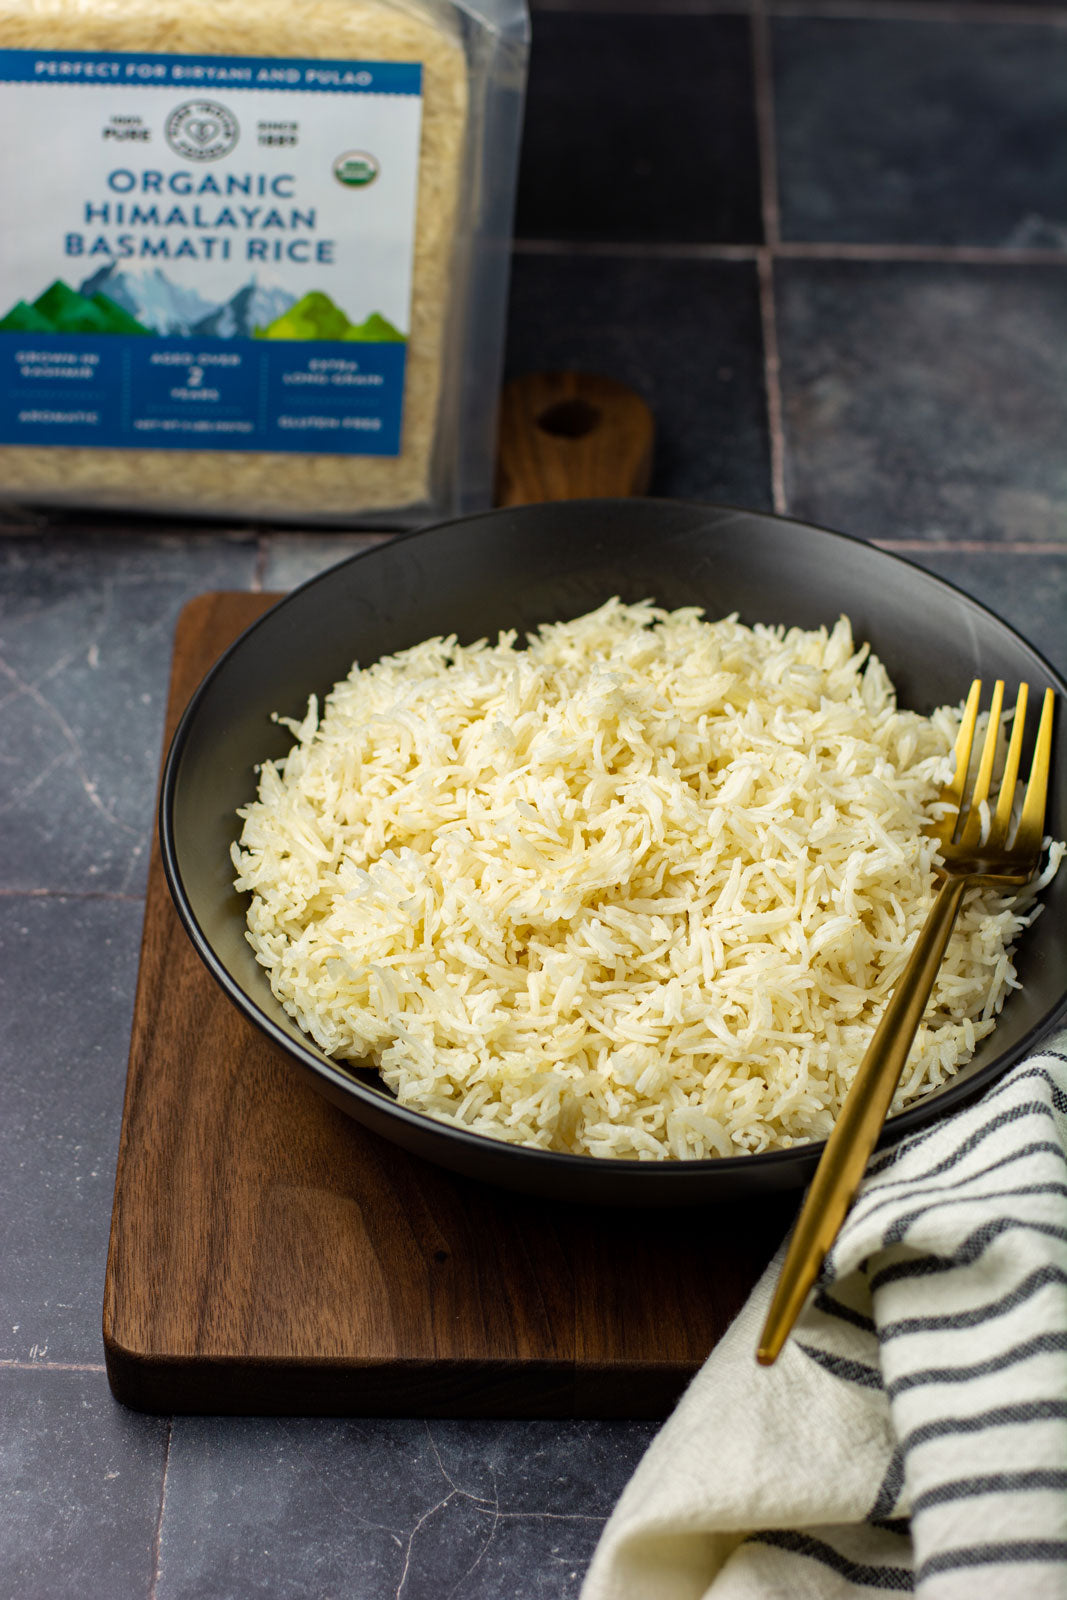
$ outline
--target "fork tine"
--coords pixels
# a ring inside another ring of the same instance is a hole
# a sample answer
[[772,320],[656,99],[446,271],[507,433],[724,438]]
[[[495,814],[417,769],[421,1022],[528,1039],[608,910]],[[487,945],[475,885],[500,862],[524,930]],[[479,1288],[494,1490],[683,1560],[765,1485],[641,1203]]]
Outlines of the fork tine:
[[1054,694],[1051,689],[1046,689],[1044,697],[1031,768],[1018,829],[1013,849],[1037,854],[1040,850],[1043,833],[1050,765]]
[[988,843],[995,849],[1006,847],[1009,828],[1013,812],[1028,702],[1028,685],[1023,681],[1019,686],[1013,718],[1011,736],[1001,781],[997,809],[990,832]]
[[955,767],[952,779],[943,786],[939,799],[943,802],[954,806],[953,812],[947,814],[937,825],[937,832],[946,843],[951,842],[958,822],[970,763],[971,750],[980,702],[982,680],[976,678],[972,682],[964,709],[955,747]]
[[974,787],[971,797],[966,821],[959,842],[962,847],[969,848],[978,844],[981,834],[981,821],[980,804],[988,798],[999,737],[1000,723],[1004,692],[1004,681],[998,679],[995,683],[987,728]]

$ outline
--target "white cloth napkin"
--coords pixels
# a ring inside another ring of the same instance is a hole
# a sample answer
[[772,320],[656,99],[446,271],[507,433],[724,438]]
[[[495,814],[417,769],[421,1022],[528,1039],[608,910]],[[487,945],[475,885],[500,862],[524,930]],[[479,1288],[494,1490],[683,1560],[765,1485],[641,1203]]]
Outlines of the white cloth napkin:
[[876,1156],[806,1309],[775,1366],[759,1368],[754,1352],[782,1257],[781,1251],[650,1447],[609,1520],[582,1589],[582,1600],[832,1600],[889,1591],[942,1600],[1066,1600],[1067,1586],[1067,1036],[1052,1039],[972,1105]]

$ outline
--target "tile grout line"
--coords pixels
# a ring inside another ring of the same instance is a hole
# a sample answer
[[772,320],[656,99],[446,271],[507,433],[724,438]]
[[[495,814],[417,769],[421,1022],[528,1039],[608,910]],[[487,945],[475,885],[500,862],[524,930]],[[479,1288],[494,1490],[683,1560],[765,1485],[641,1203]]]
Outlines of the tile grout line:
[[168,1421],[163,1464],[158,1515],[151,1546],[152,1564],[152,1572],[148,1592],[147,1600],[156,1600],[161,1569],[161,1556],[162,1534],[166,1500],[170,1456],[173,1433],[174,1420],[171,1416]]
[[21,1372],[30,1371],[57,1372],[78,1372],[98,1374],[106,1374],[106,1366],[102,1363],[51,1362],[42,1360],[24,1360],[17,1358],[0,1358],[0,1370]]
[[145,893],[135,894],[115,891],[95,890],[72,890],[53,888],[25,888],[0,886],[0,898],[69,899],[138,904],[145,900]]
[[979,0],[970,3],[966,0],[767,0],[773,15],[791,18],[820,20],[887,20],[895,22],[937,22],[1063,27],[1067,22],[1067,14],[1062,6],[1005,5],[1002,0],[992,0],[988,5]]
[[623,258],[703,259],[752,262],[761,246],[754,244],[742,244],[694,242],[609,241],[530,238],[517,237],[512,242],[512,253],[521,256],[553,255],[588,256],[604,255]]
[[[1050,6],[1005,4],[1005,0],[766,0],[772,15],[797,18],[911,21],[933,21],[1063,27],[1067,22],[1067,10],[1061,2]],[[589,15],[746,16],[757,0],[674,0],[647,0],[647,4],[616,6],[605,0],[584,4],[579,0],[534,0],[532,14],[565,12]]]
[[786,513],[788,506],[785,484],[785,445],[784,418],[780,377],[780,361],[774,293],[773,263],[770,252],[761,252],[757,264],[762,335],[773,510],[778,514]]
[[773,89],[773,69],[769,27],[763,0],[754,0],[750,23],[754,103],[758,153],[761,212],[765,243],[756,256],[762,338],[773,510],[780,515],[786,511],[784,414],[781,387],[781,364],[777,330],[773,254],[780,241],[780,222]]
[[662,15],[675,17],[717,15],[736,16],[748,16],[752,0],[647,0],[642,4],[618,4],[611,0],[591,0],[591,4],[578,0],[532,0],[531,12],[534,19],[538,13],[576,13],[586,15],[635,16]]
[[769,25],[764,0],[753,0],[751,27],[753,84],[760,181],[760,202],[764,233],[764,248],[772,253],[780,247],[781,239],[774,103],[773,64]]
[[871,538],[868,542],[880,548],[895,552],[927,552],[937,554],[973,554],[1052,555],[1067,555],[1067,542],[1037,541],[1032,542],[1003,540],[987,541],[961,539],[957,540],[928,541],[919,539],[887,539]]
[[819,260],[932,263],[971,265],[1032,266],[1067,264],[1067,248],[1029,248],[961,245],[831,242],[779,241],[774,250],[783,258]]
[[771,245],[724,243],[666,243],[616,240],[594,241],[516,238],[511,245],[514,256],[561,256],[753,262],[764,252],[776,258],[883,263],[900,262],[1008,266],[1067,266],[1067,248],[1020,248],[987,246],[775,240]]

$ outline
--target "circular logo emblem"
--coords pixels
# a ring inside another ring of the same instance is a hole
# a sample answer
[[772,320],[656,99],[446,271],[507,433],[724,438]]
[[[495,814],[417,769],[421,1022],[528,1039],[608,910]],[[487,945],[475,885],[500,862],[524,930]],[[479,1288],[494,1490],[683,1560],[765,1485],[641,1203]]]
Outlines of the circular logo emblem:
[[216,160],[230,152],[235,146],[239,137],[238,123],[230,111],[218,103],[206,100],[194,100],[178,106],[167,119],[164,132],[167,142],[175,153],[191,161],[205,161]]
[[374,181],[380,172],[379,163],[373,155],[363,151],[350,151],[341,155],[334,161],[332,170],[335,177],[341,184],[350,187],[363,187]]

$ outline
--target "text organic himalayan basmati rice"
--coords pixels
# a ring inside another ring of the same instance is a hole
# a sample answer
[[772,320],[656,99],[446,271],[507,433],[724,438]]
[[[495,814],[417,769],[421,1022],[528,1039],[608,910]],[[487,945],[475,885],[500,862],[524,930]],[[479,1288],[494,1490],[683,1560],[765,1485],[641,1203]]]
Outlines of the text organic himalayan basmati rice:
[[[512,634],[468,647],[437,638],[353,673],[329,695],[321,721],[314,700],[285,761],[265,764],[234,855],[238,890],[251,891],[249,938],[283,1006],[331,1057],[374,1062],[401,1103],[498,1139],[601,1157],[697,1158],[757,1151],[827,1134],[934,892],[934,842],[920,831],[951,764],[959,712],[945,707],[928,718],[898,709],[883,665],[853,640],[848,620],[815,632],[705,621],[696,607],[673,612],[613,600],[578,621],[543,626],[522,650]],[[906,1104],[941,1082],[974,1052],[1015,980],[1009,946],[1035,908],[986,892],[967,899],[896,1102]]]

